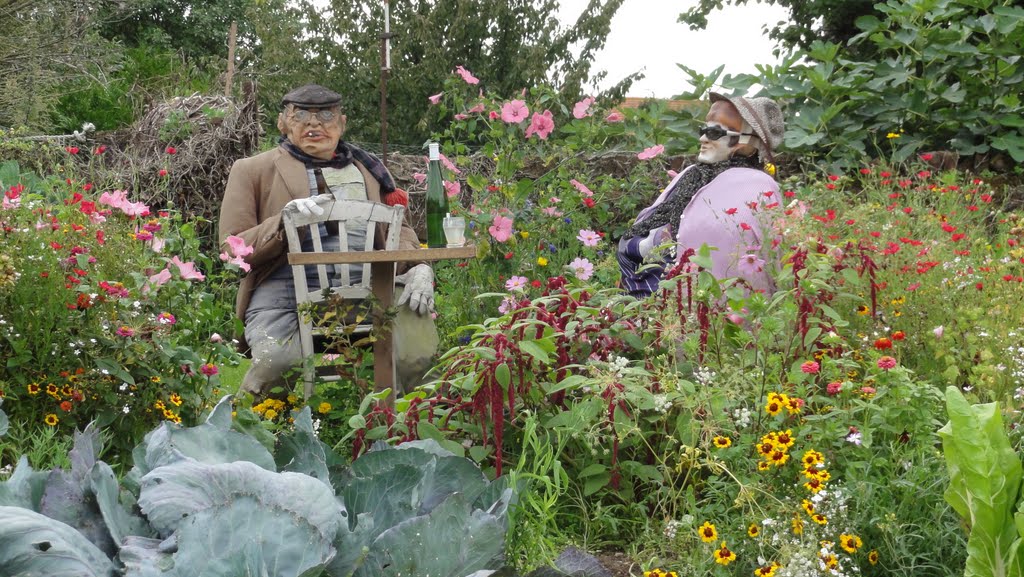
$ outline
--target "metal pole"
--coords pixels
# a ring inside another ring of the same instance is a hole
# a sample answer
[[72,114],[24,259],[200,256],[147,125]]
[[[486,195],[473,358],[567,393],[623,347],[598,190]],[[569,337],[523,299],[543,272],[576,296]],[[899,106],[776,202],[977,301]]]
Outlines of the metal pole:
[[380,37],[381,41],[381,95],[380,99],[381,117],[381,127],[382,161],[386,166],[388,162],[387,133],[387,82],[390,71],[390,39],[392,35],[390,31],[390,0],[383,0],[384,8],[384,30]]

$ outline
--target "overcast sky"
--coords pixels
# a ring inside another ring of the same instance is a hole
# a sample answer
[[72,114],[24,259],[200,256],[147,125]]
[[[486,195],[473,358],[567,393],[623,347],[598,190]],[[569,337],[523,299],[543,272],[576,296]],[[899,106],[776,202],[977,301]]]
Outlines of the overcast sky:
[[[592,70],[608,70],[608,77],[600,88],[606,88],[632,72],[643,70],[647,77],[634,84],[627,96],[667,98],[690,89],[685,74],[675,63],[682,63],[702,74],[708,74],[720,65],[725,64],[724,74],[755,73],[755,64],[775,64],[777,59],[772,54],[773,44],[761,30],[763,24],[772,25],[787,18],[789,12],[782,7],[751,2],[741,7],[728,6],[708,16],[708,28],[703,31],[691,31],[688,26],[677,22],[678,15],[695,4],[697,0],[626,0],[614,17],[605,48],[597,56]],[[568,25],[572,23],[587,5],[588,0],[561,0],[560,18]]]

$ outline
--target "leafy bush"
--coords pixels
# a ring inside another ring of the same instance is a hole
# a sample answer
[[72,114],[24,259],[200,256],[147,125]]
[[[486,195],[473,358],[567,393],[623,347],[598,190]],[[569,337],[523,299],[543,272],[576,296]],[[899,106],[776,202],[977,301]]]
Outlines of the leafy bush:
[[111,468],[99,459],[98,431],[92,425],[76,436],[70,471],[36,472],[22,459],[11,478],[0,486],[0,563],[10,573],[98,575],[299,575],[376,576],[421,574],[461,577],[502,566],[506,516],[513,491],[501,482],[488,482],[473,463],[451,455],[432,442],[410,443],[396,449],[381,447],[346,467],[316,437],[308,407],[295,416],[295,429],[279,438],[273,455],[260,441],[233,428],[231,398],[225,396],[203,424],[189,429],[165,422],[149,433],[134,453],[136,466],[119,485]]
[[[0,353],[6,361],[0,369],[0,388],[7,398],[9,416],[21,435],[53,426],[68,433],[95,419],[112,432],[112,450],[127,453],[147,430],[164,419],[194,423],[216,393],[220,363],[238,363],[238,356],[218,333],[230,334],[230,300],[212,290],[197,288],[206,281],[203,271],[221,270],[211,258],[199,254],[194,224],[175,211],[155,210],[127,199],[126,191],[111,190],[80,175],[68,164],[62,178],[25,177],[15,166],[7,165],[0,175],[3,193],[0,280]],[[4,460],[15,457],[18,447],[5,448]]]
[[756,84],[763,86],[762,94],[789,101],[785,147],[789,152],[817,163],[853,168],[866,157],[878,157],[900,163],[922,150],[952,150],[964,156],[979,155],[978,161],[1002,152],[1018,162],[1024,161],[1024,106],[1019,89],[1024,78],[1024,63],[1020,58],[1018,40],[1024,27],[1024,7],[1001,5],[993,0],[973,1],[970,8],[958,2],[942,0],[913,0],[905,2],[891,1],[874,5],[882,16],[864,15],[855,21],[861,32],[850,41],[853,47],[868,43],[873,59],[860,61],[838,44],[815,42],[807,52],[788,55],[779,66],[759,66],[759,74],[741,74],[723,82],[728,87],[747,91]]

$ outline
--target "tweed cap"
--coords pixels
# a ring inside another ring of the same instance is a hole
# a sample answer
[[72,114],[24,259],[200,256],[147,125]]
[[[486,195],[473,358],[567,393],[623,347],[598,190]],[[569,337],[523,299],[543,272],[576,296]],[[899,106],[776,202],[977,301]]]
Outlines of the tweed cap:
[[340,105],[342,99],[340,94],[322,86],[315,84],[307,84],[291,91],[282,98],[281,104],[282,108],[290,104],[302,107],[323,108]]
[[779,104],[767,97],[748,98],[740,96],[728,97],[718,93],[710,92],[710,102],[726,101],[733,104],[741,116],[751,127],[768,149],[769,160],[776,149],[782,144],[784,135],[784,120]]

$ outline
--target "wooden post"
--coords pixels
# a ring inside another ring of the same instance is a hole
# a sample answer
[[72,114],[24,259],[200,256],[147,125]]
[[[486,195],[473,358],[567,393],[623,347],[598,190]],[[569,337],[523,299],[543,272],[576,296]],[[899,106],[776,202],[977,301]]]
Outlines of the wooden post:
[[390,71],[390,39],[392,35],[390,31],[390,0],[383,0],[384,6],[384,30],[380,37],[381,41],[381,93],[380,97],[381,123],[382,162],[387,166],[388,160],[387,135],[387,82]]
[[237,21],[232,21],[229,32],[228,47],[228,55],[227,70],[226,74],[224,95],[230,98],[232,90],[233,77],[234,71],[235,50],[237,30]]

